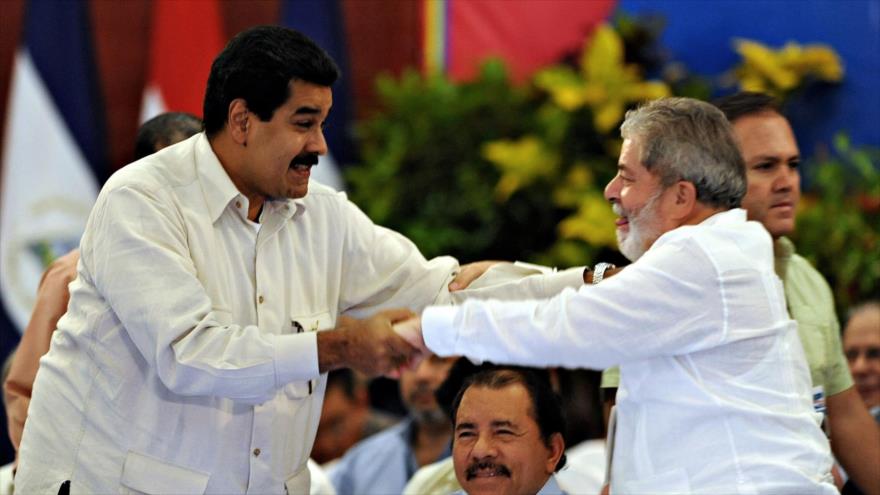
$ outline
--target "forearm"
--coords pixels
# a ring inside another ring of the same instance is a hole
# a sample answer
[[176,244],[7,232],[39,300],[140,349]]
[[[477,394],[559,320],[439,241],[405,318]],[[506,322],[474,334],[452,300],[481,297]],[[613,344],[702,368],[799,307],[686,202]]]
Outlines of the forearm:
[[17,389],[14,385],[8,382],[4,384],[4,400],[6,405],[7,423],[7,427],[10,440],[15,450],[18,451],[27,414],[30,397],[30,388],[26,391]]
[[502,263],[495,266],[481,277],[473,281],[467,288],[450,293],[453,304],[460,304],[469,299],[523,300],[528,299],[546,299],[557,295],[567,287],[576,289],[583,284],[583,269],[574,268],[552,273],[551,268],[543,272],[539,267],[509,263]]
[[831,432],[831,446],[835,456],[849,476],[866,495],[880,495],[880,432],[877,425],[864,406],[855,388],[849,388],[843,392],[827,398],[828,416]]
[[317,365],[320,373],[346,367],[355,369],[369,376],[373,376],[386,373],[407,363],[418,350],[393,329],[393,324],[410,319],[416,315],[407,309],[384,310],[365,320],[358,320],[342,316],[338,319],[336,329],[317,332]]

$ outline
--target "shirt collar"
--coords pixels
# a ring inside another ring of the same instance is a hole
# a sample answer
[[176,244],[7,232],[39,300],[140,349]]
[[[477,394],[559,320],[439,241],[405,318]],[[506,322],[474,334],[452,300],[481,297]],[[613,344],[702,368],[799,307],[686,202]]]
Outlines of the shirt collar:
[[[248,200],[236,187],[211,147],[210,143],[205,134],[201,133],[197,139],[195,146],[196,167],[207,203],[212,223],[216,221],[232,201],[238,199],[244,209],[245,217],[247,212]],[[272,200],[265,203],[264,209],[282,215],[289,219],[299,212],[305,210],[305,197],[296,199],[288,199]]]
[[774,268],[777,275],[780,279],[785,280],[788,264],[795,251],[793,243],[787,237],[780,237],[774,241]]
[[195,146],[196,169],[206,200],[212,222],[216,222],[231,201],[237,197],[242,196],[223,167],[210,145],[205,133],[201,133],[197,139]]
[[709,225],[717,225],[733,223],[741,223],[746,221],[747,217],[746,211],[741,208],[734,208],[732,209],[718,212],[703,220],[700,224]]
[[547,481],[541,489],[536,495],[559,495],[564,493],[561,488],[558,484],[555,475],[551,475]]

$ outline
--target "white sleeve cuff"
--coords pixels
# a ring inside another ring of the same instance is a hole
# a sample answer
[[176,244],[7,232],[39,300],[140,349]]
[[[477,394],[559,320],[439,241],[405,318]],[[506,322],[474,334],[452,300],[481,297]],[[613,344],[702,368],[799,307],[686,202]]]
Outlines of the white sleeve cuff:
[[583,275],[585,267],[575,267],[563,271],[550,274],[546,274],[541,277],[544,282],[544,291],[543,298],[549,298],[561,293],[566,288],[570,287],[576,290],[584,284]]
[[304,332],[306,333],[280,335],[274,336],[276,384],[280,387],[294,381],[309,380],[317,378],[320,374],[319,372],[317,338],[317,332]]
[[452,306],[430,306],[422,312],[422,326],[423,338],[427,347],[433,352],[439,356],[443,357],[456,355],[455,348],[458,335],[453,326],[454,321],[458,313],[459,308]]

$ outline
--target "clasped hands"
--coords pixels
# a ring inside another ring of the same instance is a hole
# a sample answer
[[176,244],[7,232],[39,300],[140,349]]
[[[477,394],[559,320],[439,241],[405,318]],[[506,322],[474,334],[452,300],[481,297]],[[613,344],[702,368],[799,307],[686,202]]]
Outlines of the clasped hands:
[[[339,323],[339,327],[358,327],[359,332],[352,332],[355,357],[349,365],[371,376],[382,374],[391,378],[398,379],[403,371],[415,369],[423,359],[431,353],[426,346],[422,334],[420,316],[406,309],[395,309],[383,311],[365,320],[357,320],[341,317]],[[462,266],[448,287],[451,292],[467,288],[471,283],[498,261],[481,261]]]
[[421,332],[420,317],[411,311],[404,309],[384,310],[362,321],[343,316],[339,318],[337,329],[348,332],[349,360],[349,366],[369,376],[384,375],[398,380],[402,371],[415,368],[430,352],[425,345]]

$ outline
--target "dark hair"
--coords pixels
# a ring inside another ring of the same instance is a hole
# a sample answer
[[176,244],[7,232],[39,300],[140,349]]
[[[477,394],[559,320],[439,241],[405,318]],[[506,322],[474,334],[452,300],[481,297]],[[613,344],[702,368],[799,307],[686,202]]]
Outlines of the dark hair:
[[741,117],[751,115],[767,112],[774,112],[782,115],[781,108],[775,98],[764,93],[744,91],[716,99],[712,103],[724,113],[728,121],[732,123]]
[[336,64],[326,52],[305,35],[294,30],[278,26],[258,26],[242,32],[235,36],[213,62],[207,85],[203,110],[206,134],[210,137],[219,132],[227,121],[227,114],[230,103],[237,98],[243,98],[247,103],[248,109],[264,122],[270,120],[275,110],[290,97],[290,81],[301,80],[322,86],[330,86],[338,79],[340,72]]
[[153,153],[165,147],[169,146],[192,136],[202,131],[202,122],[192,114],[180,112],[166,112],[146,121],[138,130],[135,142],[135,148],[134,159],[137,160]]
[[[517,384],[522,385],[526,390],[532,402],[528,413],[536,422],[545,445],[550,446],[552,434],[559,433],[565,439],[566,424],[562,406],[559,397],[554,393],[546,370],[517,367],[498,367],[498,368],[482,371],[468,377],[459,391],[452,404],[452,421],[455,428],[457,412],[463,396],[467,389],[473,386],[483,387],[496,390]],[[564,450],[555,468],[556,473],[566,465],[566,456]]]
[[356,381],[353,370],[346,368],[340,368],[329,372],[327,378],[326,391],[333,387],[339,387],[343,394],[350,399],[355,399]]
[[652,101],[626,113],[621,129],[621,134],[624,139],[638,138],[640,142],[640,157],[644,167],[659,178],[662,186],[667,187],[680,180],[691,182],[695,187],[698,201],[711,206],[729,209],[739,207],[746,192],[746,174],[744,161],[732,134],[731,125],[719,109],[708,103],[690,98],[670,97]]

